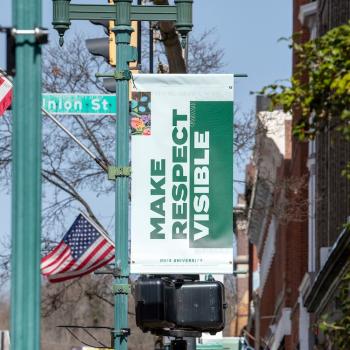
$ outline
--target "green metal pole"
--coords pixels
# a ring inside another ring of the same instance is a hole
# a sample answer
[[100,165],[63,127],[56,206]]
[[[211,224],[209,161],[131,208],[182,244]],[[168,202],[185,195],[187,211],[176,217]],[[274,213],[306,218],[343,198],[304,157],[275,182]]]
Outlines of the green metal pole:
[[[116,265],[120,270],[119,276],[116,277],[115,284],[120,287],[128,284],[129,271],[128,256],[128,207],[129,177],[116,177],[116,215],[115,232],[116,252],[115,259]],[[116,79],[117,112],[116,137],[116,163],[118,167],[129,167],[129,80],[125,79]],[[132,30],[130,18],[130,13],[132,0],[116,0],[116,26],[114,30],[116,34],[117,51],[116,72],[124,72],[129,70],[128,62],[130,59],[130,38]],[[115,295],[115,329],[116,333],[115,344],[115,350],[127,350],[127,336],[123,336],[123,329],[128,328],[128,295],[125,291]]]
[[[130,38],[132,30],[131,19],[140,21],[159,20],[176,21],[176,26],[184,41],[192,26],[192,6],[193,0],[175,0],[176,8],[172,6],[132,6],[132,0],[114,0],[115,8],[109,5],[96,5],[70,4],[71,0],[53,0],[53,24],[60,36],[60,44],[63,44],[63,34],[69,28],[71,20],[94,19],[101,19],[116,20],[116,25],[113,30],[116,35],[117,62],[114,76],[116,80],[117,113],[116,134],[116,166],[126,171],[129,166],[129,87],[130,73],[128,63],[136,59],[135,52],[130,45]],[[116,177],[116,202],[115,241],[116,245],[115,254],[115,264],[118,271],[114,282],[115,300],[115,320],[114,345],[116,350],[127,350],[128,308],[128,296],[129,288],[128,281],[129,275],[128,246],[129,200],[128,196],[129,186],[128,170]],[[99,74],[99,76],[110,77],[110,74]]]
[[[40,247],[41,225],[41,71],[41,54],[40,47],[33,34],[21,34],[16,36],[16,74],[14,83],[13,128],[12,209],[12,266],[11,289],[11,350],[36,350],[40,348]],[[14,0],[13,23],[17,30],[32,30],[41,25],[41,0]]]

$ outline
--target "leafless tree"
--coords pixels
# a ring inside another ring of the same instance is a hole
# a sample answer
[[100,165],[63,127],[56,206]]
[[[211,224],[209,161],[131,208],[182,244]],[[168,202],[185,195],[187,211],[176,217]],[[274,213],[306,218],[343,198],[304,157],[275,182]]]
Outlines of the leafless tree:
[[224,68],[225,64],[224,57],[224,50],[217,45],[217,34],[215,28],[202,32],[198,37],[190,35],[189,43],[191,48],[188,54],[188,72],[195,74],[211,72],[212,73],[220,72]]
[[267,188],[271,191],[269,195],[263,203],[255,204],[250,210],[252,215],[265,215],[274,216],[279,223],[286,225],[291,222],[305,222],[308,218],[309,213],[308,211],[309,201],[305,194],[308,190],[308,176],[296,177],[278,178],[272,181],[268,177],[263,176],[260,176],[258,181],[263,182]]
[[0,181],[0,189],[8,194],[11,180],[10,164],[12,159],[11,146],[11,123],[8,117],[9,113],[2,118],[0,125],[0,131],[1,135],[0,142],[0,172],[1,176]]
[[[287,224],[292,221],[295,222],[305,222],[309,216],[308,209],[309,203],[308,199],[305,195],[308,191],[308,174],[301,177],[296,176],[286,175],[290,155],[282,154],[275,138],[283,138],[283,142],[290,145],[292,141],[291,129],[286,127],[284,116],[278,113],[270,112],[266,111],[266,113],[261,112],[255,119],[256,121],[252,129],[254,134],[252,138],[248,137],[250,146],[252,145],[252,153],[251,166],[254,168],[255,178],[250,178],[247,184],[248,192],[251,191],[253,186],[260,187],[263,194],[261,200],[258,199],[250,209],[250,215],[267,216],[274,216],[280,224]],[[246,118],[247,123],[250,123],[249,118]],[[247,198],[248,201],[252,198]]]
[[[2,236],[0,240],[0,282],[1,280],[3,284],[4,283],[8,281],[10,276],[10,259],[11,255],[10,250],[10,241],[9,236]],[[0,287],[0,291],[1,293],[1,289]]]
[[[112,275],[90,275],[81,278],[57,284],[44,284],[42,294],[42,349],[48,349],[53,350],[71,347],[75,345],[87,344],[91,346],[102,346],[109,347],[111,344],[111,335],[110,331],[113,327],[114,311],[114,294],[112,290]],[[132,330],[132,334],[128,341],[128,347],[131,349],[151,349],[154,343],[155,337],[149,334],[144,334],[136,327],[134,309],[134,298],[130,294],[129,301],[129,311],[128,320],[129,326]],[[62,327],[57,328],[57,326],[66,326]]]
[[256,117],[254,112],[244,113],[242,114],[235,110],[234,127],[234,137],[233,141],[234,153],[237,158],[245,164],[247,159],[253,149],[255,144],[255,140],[256,136],[264,131],[261,127],[256,121]]
[[[45,239],[56,241],[65,229],[65,216],[68,210],[75,209],[82,209],[102,227],[86,197],[86,192],[91,190],[98,195],[110,193],[113,188],[113,183],[107,180],[105,172],[83,152],[78,147],[69,137],[47,118],[43,118],[43,147],[42,176],[44,181],[43,212],[43,230]],[[62,49],[55,44],[49,46],[44,50],[43,71],[43,88],[44,92],[76,93],[105,92],[102,82],[95,77],[95,73],[110,70],[109,66],[102,60],[91,55],[86,49],[83,36],[79,34],[71,40],[66,42]],[[57,117],[76,136],[88,147],[106,164],[114,164],[115,134],[115,116],[101,116],[85,118],[77,115]],[[210,31],[202,35],[197,39],[192,40],[194,46],[190,50],[192,57],[203,57],[200,61],[193,59],[191,65],[194,72],[210,72],[222,66],[222,51],[211,45],[206,45],[206,36],[209,41]],[[11,113],[7,113],[1,121],[0,128],[0,184],[3,190],[8,190],[10,179],[11,151],[10,141],[11,137]],[[206,52],[204,56],[195,52],[201,50],[201,46],[205,47]],[[203,60],[209,62],[205,66]]]
[[[97,223],[102,226],[87,198],[87,193],[92,191],[98,195],[108,194],[112,191],[114,186],[112,182],[108,181],[105,173],[100,167],[84,154],[72,140],[49,120],[43,117],[43,151],[42,156],[43,200],[43,238],[46,248],[59,241],[63,233],[67,229],[65,219],[67,213],[75,209],[80,209],[84,211]],[[44,49],[43,72],[43,88],[44,92],[76,93],[105,92],[101,81],[95,78],[95,73],[107,71],[111,68],[102,60],[91,56],[86,49],[83,36],[78,35],[61,48],[54,44]],[[83,304],[89,301],[99,306],[98,312],[107,313],[106,309],[112,310],[113,300],[113,295],[107,285],[111,285],[109,277],[87,277],[80,280],[54,286],[44,283],[43,287],[42,310],[43,317],[52,321],[44,323],[44,327],[52,327],[54,320],[64,318],[75,304]],[[106,164],[114,164],[115,134],[115,118],[110,116],[103,116],[84,118],[78,115],[59,117],[62,123]],[[9,191],[10,181],[11,153],[11,113],[9,112],[1,119],[0,128],[0,185],[2,190]],[[0,266],[3,270],[0,278],[7,279],[9,275],[9,243],[5,241],[6,249],[1,249]],[[222,66],[220,62],[221,57],[214,49],[212,62],[218,60],[215,66],[211,63],[201,70],[199,66],[202,61],[193,62],[193,68],[195,72],[209,72]],[[200,43],[205,43],[205,35],[199,38],[195,43],[194,49],[199,49]],[[52,329],[45,329],[45,341],[51,337]],[[88,305],[86,309],[93,313],[98,309]],[[78,322],[83,315],[77,312],[74,321]],[[113,320],[111,315],[104,319]],[[210,49],[207,55],[210,60]]]
[[[171,43],[175,46],[180,45],[179,37],[175,31],[176,37],[170,40],[167,33],[163,32],[161,23],[155,22],[152,24],[153,36],[153,41],[154,45],[153,52],[155,64],[158,65],[158,73],[190,73],[194,74],[205,73],[214,73],[219,72],[225,67],[224,54],[224,50],[218,46],[217,35],[215,28],[205,31],[198,35],[189,34],[188,45],[188,58],[186,64],[183,56],[187,53],[180,48],[174,49],[171,56],[169,53]],[[148,72],[149,50],[149,28],[148,24],[142,27],[143,36],[145,39],[143,43],[142,60],[142,71]],[[173,43],[174,40],[177,44]]]

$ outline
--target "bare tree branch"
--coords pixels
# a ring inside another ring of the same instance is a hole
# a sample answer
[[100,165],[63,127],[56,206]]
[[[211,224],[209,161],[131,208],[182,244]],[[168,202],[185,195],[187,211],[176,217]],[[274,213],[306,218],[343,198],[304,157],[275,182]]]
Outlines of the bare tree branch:
[[[176,30],[175,26],[173,22],[163,21],[159,23],[159,27],[161,34],[161,39],[164,46],[167,59],[168,60],[169,70],[170,73],[186,73],[186,66],[180,41],[179,36]],[[169,5],[169,0],[153,0],[155,5]]]
[[188,62],[188,72],[193,74],[206,73],[213,73],[218,72],[225,66],[224,59],[224,50],[218,47],[217,44],[216,32],[213,28],[204,32],[198,37],[190,35],[190,46]]

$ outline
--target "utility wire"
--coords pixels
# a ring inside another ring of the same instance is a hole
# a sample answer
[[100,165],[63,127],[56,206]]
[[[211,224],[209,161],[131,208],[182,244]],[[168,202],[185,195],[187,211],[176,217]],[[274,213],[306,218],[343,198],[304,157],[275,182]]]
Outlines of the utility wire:
[[99,344],[103,347],[106,348],[108,347],[103,343],[98,340],[94,335],[85,328],[83,328],[83,331],[86,333]]
[[[93,334],[86,329],[94,328],[92,329],[107,329],[111,330],[111,328],[109,327],[100,327],[98,326],[94,327],[74,326],[57,326],[60,328],[64,328],[70,333],[72,337],[80,342],[85,345],[89,347],[102,348],[107,348],[107,347],[104,343],[100,342]],[[100,347],[101,346],[95,347],[97,346],[92,345],[81,340],[70,328],[76,328],[81,329],[86,333],[99,344],[102,346]]]

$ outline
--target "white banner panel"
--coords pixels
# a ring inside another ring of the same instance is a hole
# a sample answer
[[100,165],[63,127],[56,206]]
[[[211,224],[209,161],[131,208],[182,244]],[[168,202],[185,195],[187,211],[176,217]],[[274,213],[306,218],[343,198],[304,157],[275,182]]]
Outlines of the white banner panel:
[[132,158],[131,241],[131,272],[153,274],[202,273],[232,273],[233,263],[232,193],[233,189],[233,75],[180,75],[172,74],[140,75],[135,76],[131,118],[132,136],[131,150]]

